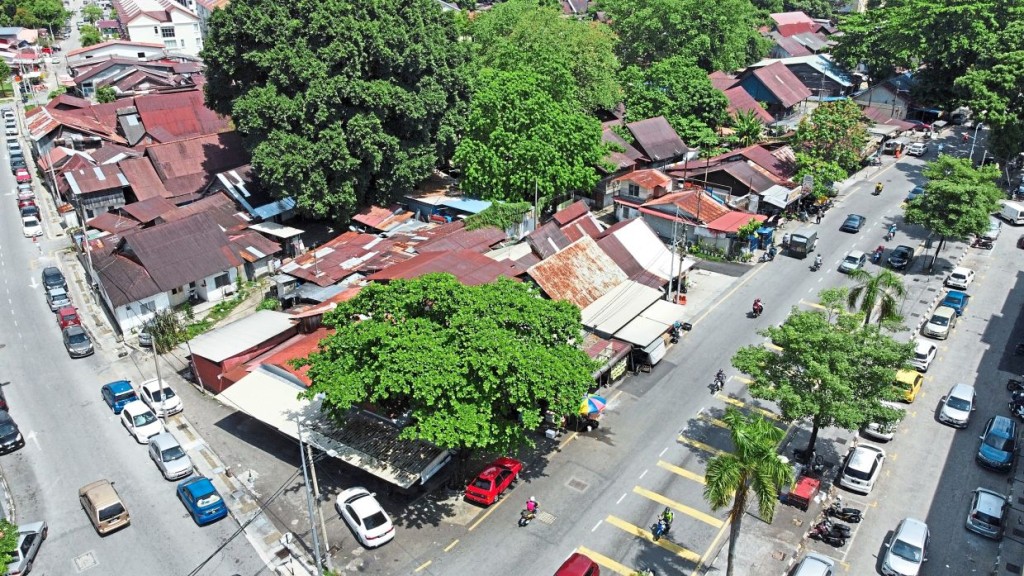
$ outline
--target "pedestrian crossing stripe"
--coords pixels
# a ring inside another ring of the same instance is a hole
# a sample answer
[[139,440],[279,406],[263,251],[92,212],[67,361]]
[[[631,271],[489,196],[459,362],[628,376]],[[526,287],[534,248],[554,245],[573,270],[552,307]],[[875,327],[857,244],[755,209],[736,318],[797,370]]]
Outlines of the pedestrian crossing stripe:
[[719,528],[724,525],[723,521],[713,516],[690,507],[638,486],[633,488],[633,492],[659,504],[676,510],[686,515],[701,521],[714,527]]
[[766,417],[776,420],[781,420],[780,416],[768,410],[755,406],[746,404],[746,403],[738,399],[722,394],[716,394],[716,397],[722,401],[740,408],[748,408]]
[[607,569],[622,576],[633,576],[636,571],[610,558],[583,546],[579,546],[575,551],[586,556],[596,563],[600,565],[603,569]]
[[677,442],[688,445],[697,449],[711,454],[717,456],[725,453],[725,452],[699,441],[688,438],[684,436],[678,436]]
[[695,564],[699,562],[701,558],[698,554],[677,544],[668,540],[668,537],[663,537],[655,541],[649,529],[638,527],[626,521],[610,515],[606,518],[606,522],[613,525],[630,534],[655,544],[664,549],[673,553],[682,558]]
[[690,471],[661,460],[656,464],[660,467],[673,473],[698,483],[703,485],[707,484],[704,476],[694,473]]

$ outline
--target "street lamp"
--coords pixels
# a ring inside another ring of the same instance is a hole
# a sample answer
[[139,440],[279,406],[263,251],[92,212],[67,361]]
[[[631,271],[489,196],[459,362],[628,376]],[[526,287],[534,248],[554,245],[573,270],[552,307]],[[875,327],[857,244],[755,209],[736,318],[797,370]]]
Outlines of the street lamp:
[[[983,127],[983,122],[979,121],[975,129],[971,147],[969,155],[969,161],[973,163],[973,155],[979,131]],[[983,118],[987,114],[987,110],[983,110],[979,116],[979,118]]]

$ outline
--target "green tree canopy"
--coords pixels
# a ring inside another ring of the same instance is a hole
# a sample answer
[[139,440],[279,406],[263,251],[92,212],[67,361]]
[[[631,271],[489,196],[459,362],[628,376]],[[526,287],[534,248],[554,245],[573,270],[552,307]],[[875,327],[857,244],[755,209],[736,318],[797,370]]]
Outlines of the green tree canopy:
[[114,102],[117,98],[114,88],[110,86],[102,86],[96,89],[95,95],[97,103],[105,103]]
[[729,428],[734,447],[733,451],[716,456],[708,464],[704,497],[714,511],[729,506],[730,536],[727,557],[727,576],[733,576],[737,543],[750,492],[754,493],[762,519],[771,524],[780,488],[793,484],[793,467],[780,459],[777,449],[785,433],[760,415],[746,416],[734,408],[728,408],[722,419]]
[[101,43],[103,40],[99,31],[95,26],[89,25],[83,25],[79,31],[80,35],[79,36],[80,42],[83,47],[86,47]]
[[603,161],[607,148],[601,141],[602,128],[598,120],[580,110],[575,104],[555,100],[546,89],[546,81],[536,74],[527,72],[506,72],[484,69],[476,79],[464,136],[458,145],[452,163],[462,171],[461,189],[471,195],[487,199],[513,202],[527,200],[532,202],[535,190],[540,197],[549,198],[571,191],[589,191],[599,179],[596,169]]
[[99,20],[103,19],[104,13],[103,9],[96,5],[90,4],[82,7],[82,16],[85,21],[91,24],[95,24]]
[[62,26],[70,15],[63,5],[62,0],[1,0],[0,5],[0,24],[26,27],[30,28],[51,27],[55,30]]
[[17,526],[5,519],[0,519],[0,564],[5,568],[5,574],[7,573],[6,568],[8,564],[14,560],[14,554],[17,549],[19,533]]
[[207,66],[206,99],[212,109],[231,116],[252,150],[252,162],[261,180],[276,196],[293,196],[301,209],[318,216],[348,217],[357,207],[388,201],[430,175],[434,167],[451,152],[466,90],[460,69],[467,58],[463,43],[458,42],[451,16],[445,15],[434,0],[298,0],[290,3],[273,0],[238,0],[211,15],[208,38],[202,56]]
[[595,364],[576,344],[581,330],[579,309],[566,302],[543,299],[529,284],[502,279],[487,285],[466,287],[447,274],[434,274],[415,279],[366,286],[357,297],[325,315],[325,323],[337,330],[321,342],[319,351],[307,358],[312,385],[305,397],[325,394],[323,405],[328,415],[341,420],[352,405],[369,403],[386,413],[410,415],[412,423],[401,432],[404,438],[425,440],[442,447],[508,451],[528,441],[526,433],[541,426],[545,408],[562,415],[575,414],[591,384]]
[[904,212],[905,220],[909,223],[921,225],[940,238],[936,246],[935,259],[947,239],[961,239],[973,234],[981,234],[988,228],[990,215],[999,208],[999,200],[1006,197],[995,182],[999,175],[999,170],[992,165],[975,169],[968,158],[958,158],[948,155],[940,155],[937,159],[927,164],[923,172],[927,180],[924,194],[920,195],[906,205]]
[[627,67],[620,75],[625,94],[626,111],[630,122],[661,115],[665,117],[682,139],[691,147],[717,144],[717,138],[712,130],[728,122],[727,106],[728,101],[722,92],[714,88],[705,72],[689,57],[673,56],[645,68],[634,65]]
[[833,184],[846,178],[849,174],[834,161],[825,161],[806,152],[796,152],[796,169],[794,180],[801,183],[805,176],[813,176],[813,196],[820,198],[834,195]]
[[734,131],[734,139],[741,147],[745,147],[760,143],[764,139],[766,127],[764,123],[754,110],[738,110],[732,119],[732,124]]
[[857,283],[849,292],[847,302],[848,307],[852,310],[858,310],[864,317],[865,325],[869,324],[874,313],[878,309],[878,323],[882,324],[888,321],[900,321],[899,307],[906,293],[902,278],[891,270],[883,268],[874,274],[862,269],[853,270],[847,277]]
[[794,310],[782,325],[768,328],[760,333],[782,349],[778,353],[759,345],[747,346],[737,351],[732,360],[733,366],[752,377],[749,392],[753,397],[773,401],[780,407],[784,418],[791,421],[808,418],[813,428],[807,450],[813,450],[820,428],[834,426],[854,431],[882,409],[881,401],[899,399],[893,385],[897,369],[902,368],[912,356],[913,344],[900,343],[881,332],[877,325],[864,326],[860,314],[838,313],[832,322],[826,312]]
[[544,7],[531,0],[511,0],[479,14],[470,26],[474,50],[474,60],[478,66],[504,71],[534,72],[545,81],[545,87],[556,101],[577,102],[583,111],[611,110],[621,101],[622,93],[615,75],[620,66],[615,53],[615,35],[603,24],[564,17],[558,4]]
[[848,173],[856,170],[860,165],[862,154],[867,142],[867,132],[860,107],[852,100],[844,99],[839,101],[821,103],[812,113],[809,118],[805,118],[801,121],[796,133],[794,143],[797,151],[823,161],[834,163]]
[[620,58],[625,65],[648,66],[657,61],[675,56],[689,57],[706,71],[731,70],[745,66],[766,54],[770,45],[757,31],[762,19],[749,0],[600,0],[597,9],[607,12],[611,19],[613,29],[620,37],[619,48]]

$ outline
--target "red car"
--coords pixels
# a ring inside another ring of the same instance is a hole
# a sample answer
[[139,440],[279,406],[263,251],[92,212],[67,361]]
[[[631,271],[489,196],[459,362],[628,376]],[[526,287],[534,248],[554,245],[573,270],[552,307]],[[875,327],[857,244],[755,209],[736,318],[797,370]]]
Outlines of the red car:
[[81,325],[81,321],[76,308],[72,306],[65,306],[58,309],[56,313],[56,319],[61,330],[72,325]]
[[20,209],[29,206],[36,206],[34,199],[26,199],[18,198],[18,208]]
[[554,576],[600,576],[600,569],[598,565],[587,556],[577,553],[573,553],[562,565],[556,572]]
[[31,174],[27,170],[23,168],[19,168],[15,174],[16,181],[19,183],[24,183],[31,182],[32,178]]
[[467,500],[487,506],[494,503],[508,487],[516,481],[522,469],[522,463],[517,460],[506,457],[500,457],[487,467],[467,486],[465,496]]

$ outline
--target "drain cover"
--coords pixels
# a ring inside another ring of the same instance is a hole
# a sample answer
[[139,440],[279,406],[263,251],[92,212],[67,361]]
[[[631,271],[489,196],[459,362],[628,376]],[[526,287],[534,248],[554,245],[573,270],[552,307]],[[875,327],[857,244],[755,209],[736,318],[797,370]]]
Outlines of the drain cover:
[[538,513],[536,519],[541,522],[550,525],[555,521],[556,517],[550,513],[542,511]]
[[568,487],[579,492],[583,492],[589,488],[589,484],[579,479],[573,478],[567,484]]
[[97,566],[98,562],[95,557],[94,552],[89,551],[73,559],[76,569],[76,571],[80,573],[84,571]]

